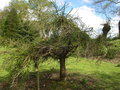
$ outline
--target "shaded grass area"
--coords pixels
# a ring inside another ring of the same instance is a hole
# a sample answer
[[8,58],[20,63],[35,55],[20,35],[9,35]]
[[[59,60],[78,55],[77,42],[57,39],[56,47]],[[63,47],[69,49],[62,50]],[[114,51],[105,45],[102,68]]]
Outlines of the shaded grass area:
[[[93,80],[94,78],[98,80],[99,81],[101,82],[97,83],[93,83],[96,85],[98,84],[102,87],[109,90],[119,90],[120,88],[120,67],[116,67],[116,64],[114,64],[107,62],[93,60],[82,58],[81,57],[78,61],[76,58],[72,57],[71,57],[67,59],[66,63],[68,75],[71,74],[73,74],[72,77],[76,77],[76,72],[78,76],[81,77],[81,74],[87,76],[85,75],[92,77]],[[56,62],[54,60],[52,64],[52,61],[49,65],[49,61],[44,63],[43,62],[42,69],[44,69],[43,72],[45,69],[48,70],[49,70],[50,66],[51,67],[56,69],[59,70],[59,64]],[[45,67],[49,67],[49,68],[45,68]],[[79,81],[79,78],[78,79]]]
[[[40,77],[41,77],[40,80],[40,85],[41,89],[39,90],[93,90],[100,89],[100,90],[104,88],[103,86],[102,88],[100,81],[88,75],[81,74],[77,73],[71,73],[67,74],[67,77],[65,81],[59,81],[59,74],[57,70],[53,70],[55,71],[50,72],[52,71],[47,71],[41,72]],[[36,87],[36,82],[33,81],[36,81],[36,77],[35,79],[36,75],[32,73],[31,73],[28,80],[27,79],[25,86],[26,84],[26,88],[28,88],[31,86],[33,87],[30,87],[35,89]],[[31,82],[34,82],[32,83],[31,84],[30,86],[30,81]],[[30,78],[31,76],[32,78],[32,79]],[[34,80],[33,78],[34,76]]]
[[[58,81],[59,77],[59,61],[55,61],[51,59],[48,59],[50,60],[43,62],[45,63],[40,64],[39,68],[40,70],[40,82],[41,90],[77,90],[113,90],[119,90],[120,88],[120,67],[116,67],[116,64],[114,64],[107,62],[93,60],[82,58],[76,59],[78,58],[72,57],[71,57],[66,60],[67,76],[66,81]],[[6,47],[0,47],[0,82],[1,82],[7,79],[8,78],[6,78],[9,73],[3,69],[3,65],[2,64],[5,58],[6,57],[10,55],[10,54],[6,52],[11,52],[12,50]],[[26,82],[25,80],[24,85],[30,87],[34,86],[33,88],[37,87],[36,86],[35,80],[36,78],[35,74],[31,73],[27,76]],[[28,86],[27,84],[28,82]],[[32,80],[34,81],[31,81]]]

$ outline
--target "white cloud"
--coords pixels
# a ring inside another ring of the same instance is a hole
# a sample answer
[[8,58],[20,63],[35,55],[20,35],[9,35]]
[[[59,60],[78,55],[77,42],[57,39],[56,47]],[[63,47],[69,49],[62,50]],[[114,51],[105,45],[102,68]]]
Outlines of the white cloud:
[[9,2],[12,0],[0,0],[0,9],[4,9],[5,6],[9,5]]
[[95,9],[85,6],[82,6],[78,8],[74,8],[72,12],[71,11],[72,16],[73,14],[75,15],[73,16],[80,17],[83,22],[87,25],[94,28],[95,31],[93,31],[97,33],[95,34],[100,34],[101,30],[100,30],[102,26],[103,25],[100,25],[104,23],[104,19],[101,17],[96,15],[95,10]]
[[56,4],[60,5],[60,6],[64,4],[66,2],[63,0],[50,0],[48,1],[52,1],[56,2]]
[[[80,17],[81,19],[87,26],[92,27],[93,27],[94,31],[93,29],[94,34],[93,37],[102,33],[102,31],[103,25],[101,24],[103,24],[107,21],[106,20],[99,16],[97,16],[97,15],[94,8],[91,8],[86,6],[82,6],[78,8],[74,8],[72,12],[70,13],[76,17]],[[112,18],[111,23],[111,29],[109,33],[108,37],[111,36],[113,37],[118,35],[118,21],[120,20],[119,17],[120,16],[116,16]]]
[[92,0],[82,0],[87,3],[93,2],[92,1]]
[[119,16],[116,16],[112,18],[111,23],[111,27],[112,27],[109,33],[109,36],[113,36],[111,37],[117,36],[119,32],[118,27],[118,23],[120,19],[119,20]]

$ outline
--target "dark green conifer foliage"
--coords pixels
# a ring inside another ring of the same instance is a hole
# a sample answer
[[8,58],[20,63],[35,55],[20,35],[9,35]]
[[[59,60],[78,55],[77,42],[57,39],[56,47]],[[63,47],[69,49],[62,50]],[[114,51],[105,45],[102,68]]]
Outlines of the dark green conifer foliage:
[[6,18],[5,23],[4,21],[3,35],[3,36],[11,39],[15,38],[13,39],[18,38],[19,34],[18,36],[18,31],[20,23],[19,18],[17,12],[18,11],[14,8],[11,8],[9,12],[7,17]]

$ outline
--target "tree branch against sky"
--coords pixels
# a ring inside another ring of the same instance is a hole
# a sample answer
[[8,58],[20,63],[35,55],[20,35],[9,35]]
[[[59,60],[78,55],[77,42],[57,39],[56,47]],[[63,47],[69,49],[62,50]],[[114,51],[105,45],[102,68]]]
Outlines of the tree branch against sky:
[[[98,10],[105,11],[107,14],[110,14],[112,18],[113,17],[113,15],[116,15],[116,13],[118,13],[119,12],[119,9],[120,7],[119,7],[119,1],[118,0],[96,0],[94,1],[94,5],[96,5],[97,7],[99,7],[97,8]],[[98,8],[99,8],[99,9]]]
[[120,0],[96,0],[95,3],[107,2],[110,3],[119,4],[120,2]]
[[[105,81],[100,78],[96,79],[95,73],[97,68],[96,68],[93,73],[94,65],[90,74],[94,74],[92,79],[89,75],[88,63],[85,70],[78,70],[83,66],[76,64],[82,60],[87,61],[89,59],[93,59],[93,63],[91,63],[90,68],[93,64],[101,64],[101,61],[98,60],[103,60],[102,62],[108,60],[111,62],[112,59],[116,60],[116,58],[119,58],[120,50],[119,51],[120,45],[120,20],[117,14],[117,10],[119,10],[119,5],[117,0],[95,0],[98,2],[93,3],[93,0],[75,0],[77,1],[71,0],[12,0],[7,2],[5,1],[3,6],[0,11],[0,41],[1,39],[0,48],[1,46],[0,54],[5,56],[1,58],[2,62],[1,61],[1,71],[3,74],[0,78],[0,84],[7,83],[6,85],[1,88],[16,90],[21,89],[29,90],[28,89],[40,90],[42,89],[47,90],[52,89],[50,90],[67,89],[83,89],[88,90],[108,89],[106,84],[107,77]],[[118,80],[114,83],[118,85],[117,87],[113,87],[110,82],[113,82],[114,75],[108,82],[110,85],[110,89],[118,88],[120,84]],[[115,62],[113,61],[110,67],[115,66],[114,68],[120,67],[120,64],[116,64],[120,61]],[[98,73],[100,76],[105,74],[111,76],[115,70],[113,70],[108,74],[106,74],[107,71],[104,71],[105,73],[99,73],[98,69]],[[119,38],[113,36],[116,31],[119,32]],[[3,68],[7,74],[5,74],[2,70]],[[119,31],[118,29],[118,19],[119,21]],[[109,30],[112,34],[112,38],[110,35]],[[90,84],[92,80],[96,81]],[[68,68],[68,74],[66,71]],[[90,87],[86,87],[87,84]],[[110,24],[114,22],[115,24]],[[81,71],[86,71],[87,73]],[[114,73],[119,73],[119,71]],[[99,80],[101,81],[99,84]],[[115,27],[116,22],[117,24]]]
[[[98,7],[102,14],[104,14],[106,17],[107,18],[112,21],[113,21],[116,16],[117,20],[117,26],[118,28],[118,22],[120,19],[119,20],[120,14],[120,0],[95,0],[94,3],[97,7],[98,5]],[[119,31],[119,35],[120,37],[120,29],[117,28],[116,31],[117,30]],[[99,6],[100,6],[100,7],[99,8]],[[114,24],[113,23],[113,25],[114,25]],[[114,30],[115,30],[116,29],[114,29]]]
[[[68,8],[67,7],[68,11],[72,8],[73,8],[73,13],[74,11],[75,15],[79,15],[77,16],[83,19],[83,23],[84,21],[88,26],[93,27],[94,31],[94,34],[95,32],[98,36],[100,34],[102,30],[100,29],[102,28],[101,24],[103,24],[105,22],[105,15],[99,15],[101,14],[95,11],[98,11],[98,8],[94,7],[95,5],[93,3],[94,0],[75,0],[77,1],[71,0],[48,0],[51,1],[55,1],[58,5],[59,6],[65,3],[65,2],[68,3],[69,7]],[[112,26],[115,26],[111,28],[111,32],[113,32],[113,35],[118,33],[117,29],[117,25],[116,21],[117,22],[116,20],[118,17],[114,15],[111,17],[115,19],[111,21],[115,24]],[[0,3],[0,7],[1,5],[0,9],[4,9],[2,8],[4,7],[9,4],[7,3],[11,0],[1,0]],[[109,17],[110,17],[112,16],[107,14],[106,16]],[[103,0],[104,1],[110,1],[108,0]],[[112,9],[114,9],[113,6]],[[114,0],[117,1],[119,0]],[[97,1],[99,1],[97,0],[95,0]],[[101,0],[99,0],[100,2]],[[116,2],[118,3],[120,2]],[[116,4],[118,5],[120,4]]]

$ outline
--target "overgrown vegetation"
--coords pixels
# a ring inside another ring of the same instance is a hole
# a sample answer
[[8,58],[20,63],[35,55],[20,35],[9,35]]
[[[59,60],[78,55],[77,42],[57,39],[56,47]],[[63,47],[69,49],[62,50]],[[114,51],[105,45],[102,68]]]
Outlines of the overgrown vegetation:
[[[74,90],[79,89],[87,90],[94,89],[120,89],[119,84],[120,84],[119,75],[119,65],[113,64],[108,62],[99,61],[103,59],[109,59],[109,61],[115,58],[119,57],[120,51],[120,40],[114,40],[107,38],[107,35],[110,30],[110,26],[109,23],[105,24],[103,28],[103,33],[97,37],[93,39],[89,35],[85,30],[90,30],[84,26],[84,31],[83,26],[78,24],[79,18],[74,17],[69,13],[72,11],[66,11],[67,4],[65,4],[61,7],[57,6],[55,2],[50,1],[46,0],[26,0],[28,1],[20,0],[13,0],[8,7],[7,7],[2,11],[0,13],[1,18],[0,19],[0,60],[0,68],[1,66],[0,73],[1,71],[0,80],[0,89],[15,90],[27,90],[31,89],[38,90],[42,89],[45,90],[63,90],[70,89]],[[95,60],[86,59],[84,58],[94,58],[99,59]],[[116,86],[111,85],[116,83]],[[67,73],[66,71],[67,68]]]

